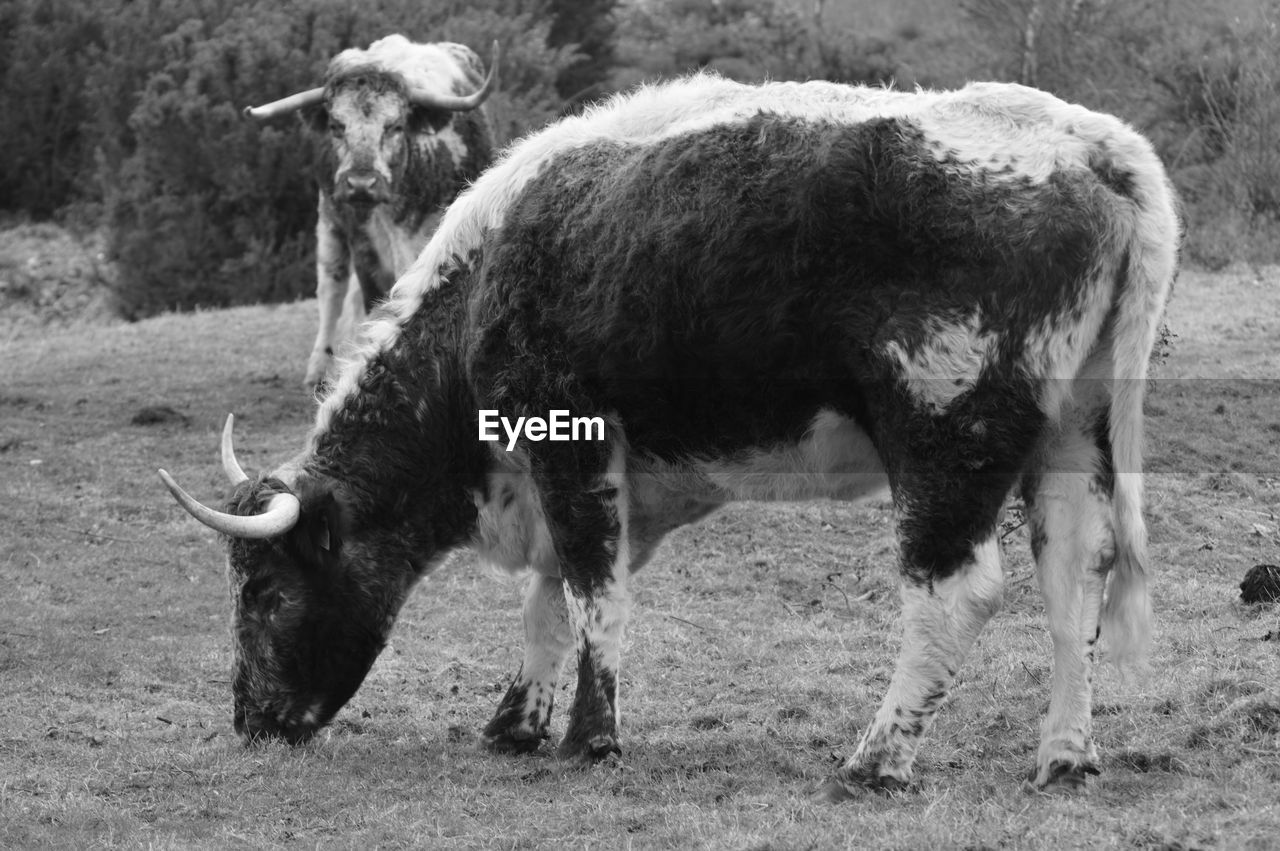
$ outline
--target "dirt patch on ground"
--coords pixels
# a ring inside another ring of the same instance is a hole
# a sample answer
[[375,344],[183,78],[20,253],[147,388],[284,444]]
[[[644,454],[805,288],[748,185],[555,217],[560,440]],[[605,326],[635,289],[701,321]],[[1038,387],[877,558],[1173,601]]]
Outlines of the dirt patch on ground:
[[105,238],[97,232],[80,238],[57,224],[19,224],[0,229],[0,341],[39,333],[52,328],[61,329],[119,321],[112,307],[111,282],[116,271],[105,255]]

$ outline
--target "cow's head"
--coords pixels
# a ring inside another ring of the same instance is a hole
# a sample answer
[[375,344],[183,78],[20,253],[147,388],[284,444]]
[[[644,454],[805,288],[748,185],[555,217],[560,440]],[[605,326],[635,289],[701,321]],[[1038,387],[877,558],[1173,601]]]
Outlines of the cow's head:
[[[468,94],[455,94],[453,90],[467,74],[451,53],[432,45],[413,45],[401,37],[390,37],[375,44],[369,51],[349,51],[333,59],[324,85],[260,107],[246,109],[246,114],[262,120],[304,108],[312,127],[329,135],[333,175],[330,189],[336,201],[366,212],[375,206],[390,201],[404,171],[413,141],[439,132],[449,125],[455,113],[470,111],[480,106],[494,90],[500,54],[496,41],[488,73],[480,88]],[[429,50],[438,65],[414,66],[411,60],[388,51],[410,51],[414,49]],[[429,74],[428,78],[412,77],[402,68]]]
[[291,487],[274,477],[249,478],[236,462],[231,443],[232,417],[223,431],[223,466],[235,489],[225,510],[215,510],[196,501],[161,470],[162,478],[180,504],[197,519],[228,537],[228,568],[234,611],[234,722],[236,730],[249,740],[278,737],[297,745],[324,726],[357,690],[385,644],[396,615],[419,572],[409,543],[388,530],[353,535],[344,493],[334,481],[300,473]]

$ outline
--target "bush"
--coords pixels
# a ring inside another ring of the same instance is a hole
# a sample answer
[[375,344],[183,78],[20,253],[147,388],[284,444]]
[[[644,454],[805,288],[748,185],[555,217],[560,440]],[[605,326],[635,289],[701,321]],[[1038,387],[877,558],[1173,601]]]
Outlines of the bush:
[[91,58],[102,45],[101,19],[94,6],[72,0],[21,0],[0,5],[0,111],[6,126],[0,137],[0,211],[21,211],[40,217],[47,217],[66,204],[85,196],[84,176],[92,171],[92,149],[85,143],[84,128],[91,111],[81,81],[90,76]]
[[308,226],[314,219],[307,165],[313,154],[310,138],[294,127],[260,129],[240,118],[240,106],[280,82],[270,59],[289,39],[290,22],[281,16],[260,15],[216,22],[188,19],[159,41],[162,65],[153,71],[128,118],[129,143],[116,163],[104,156],[102,176],[112,249],[119,265],[118,296],[122,310],[129,319],[173,308],[293,298],[307,291]]
[[[1246,20],[1227,25],[1220,10],[1189,0],[963,0],[959,8],[942,0],[881,0],[842,20],[879,20],[883,38],[823,21],[824,0],[475,0],[370,0],[357,6],[344,0],[6,0],[0,3],[0,108],[7,121],[0,139],[0,216],[58,217],[78,225],[100,221],[108,227],[121,306],[133,318],[165,309],[294,298],[313,289],[314,167],[320,142],[294,120],[259,125],[239,119],[240,108],[316,85],[331,56],[394,31],[418,40],[453,40],[469,44],[487,61],[492,39],[504,44],[500,89],[488,102],[499,144],[533,130],[578,102],[649,80],[706,69],[740,80],[823,78],[842,82],[956,84],[972,78],[1021,79],[1078,102],[1125,117],[1154,140],[1188,203],[1188,256],[1214,266],[1236,258],[1280,260],[1280,1],[1272,0]],[[946,26],[931,35],[909,16]]]
[[863,37],[842,29],[827,30],[817,27],[791,4],[772,0],[657,0],[629,5],[620,13],[619,68],[614,71],[613,88],[622,89],[641,81],[707,69],[746,83],[769,79],[827,79],[840,82],[886,82],[894,76],[895,64],[888,42]]
[[1188,252],[1192,259],[1214,268],[1238,259],[1260,262],[1280,262],[1280,28],[1276,17],[1262,13],[1255,19],[1221,26],[1199,42],[1174,49],[1158,79],[1170,97],[1167,118],[1184,132],[1168,147],[1171,170],[1188,207]]
[[615,62],[616,24],[615,12],[619,0],[548,0],[548,9],[552,23],[546,42],[552,46],[574,48],[579,55],[571,64],[561,70],[556,81],[557,90],[563,99],[570,102],[579,101],[600,93]]

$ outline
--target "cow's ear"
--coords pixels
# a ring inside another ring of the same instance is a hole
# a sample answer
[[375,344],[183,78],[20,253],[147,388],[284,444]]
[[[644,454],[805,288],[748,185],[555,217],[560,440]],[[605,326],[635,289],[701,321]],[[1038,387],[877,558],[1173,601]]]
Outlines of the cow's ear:
[[293,531],[292,542],[304,564],[316,565],[326,571],[338,567],[344,536],[345,516],[340,495],[330,489],[313,496],[304,503],[305,507]]
[[413,105],[410,110],[409,127],[411,134],[432,133],[439,132],[453,120],[454,113],[448,110],[418,105]]

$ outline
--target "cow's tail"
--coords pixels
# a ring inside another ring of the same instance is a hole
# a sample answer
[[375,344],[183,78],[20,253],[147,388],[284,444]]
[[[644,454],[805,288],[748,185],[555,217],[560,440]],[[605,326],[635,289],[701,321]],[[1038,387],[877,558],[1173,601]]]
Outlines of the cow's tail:
[[1110,414],[1110,437],[1112,448],[1112,464],[1115,471],[1113,501],[1115,540],[1115,557],[1109,579],[1101,620],[1101,633],[1107,649],[1107,658],[1123,670],[1141,665],[1149,648],[1152,614],[1147,577],[1147,533],[1142,511],[1143,484],[1141,471],[1143,379],[1116,376]]
[[1113,368],[1109,434],[1114,474],[1113,513],[1116,551],[1102,612],[1101,631],[1109,659],[1123,671],[1143,667],[1150,644],[1152,613],[1147,576],[1147,532],[1143,515],[1143,409],[1147,372],[1176,269],[1180,230],[1176,202],[1162,169],[1152,155],[1150,171],[1135,181],[1133,200],[1135,212],[1117,280],[1112,319],[1112,360]]

